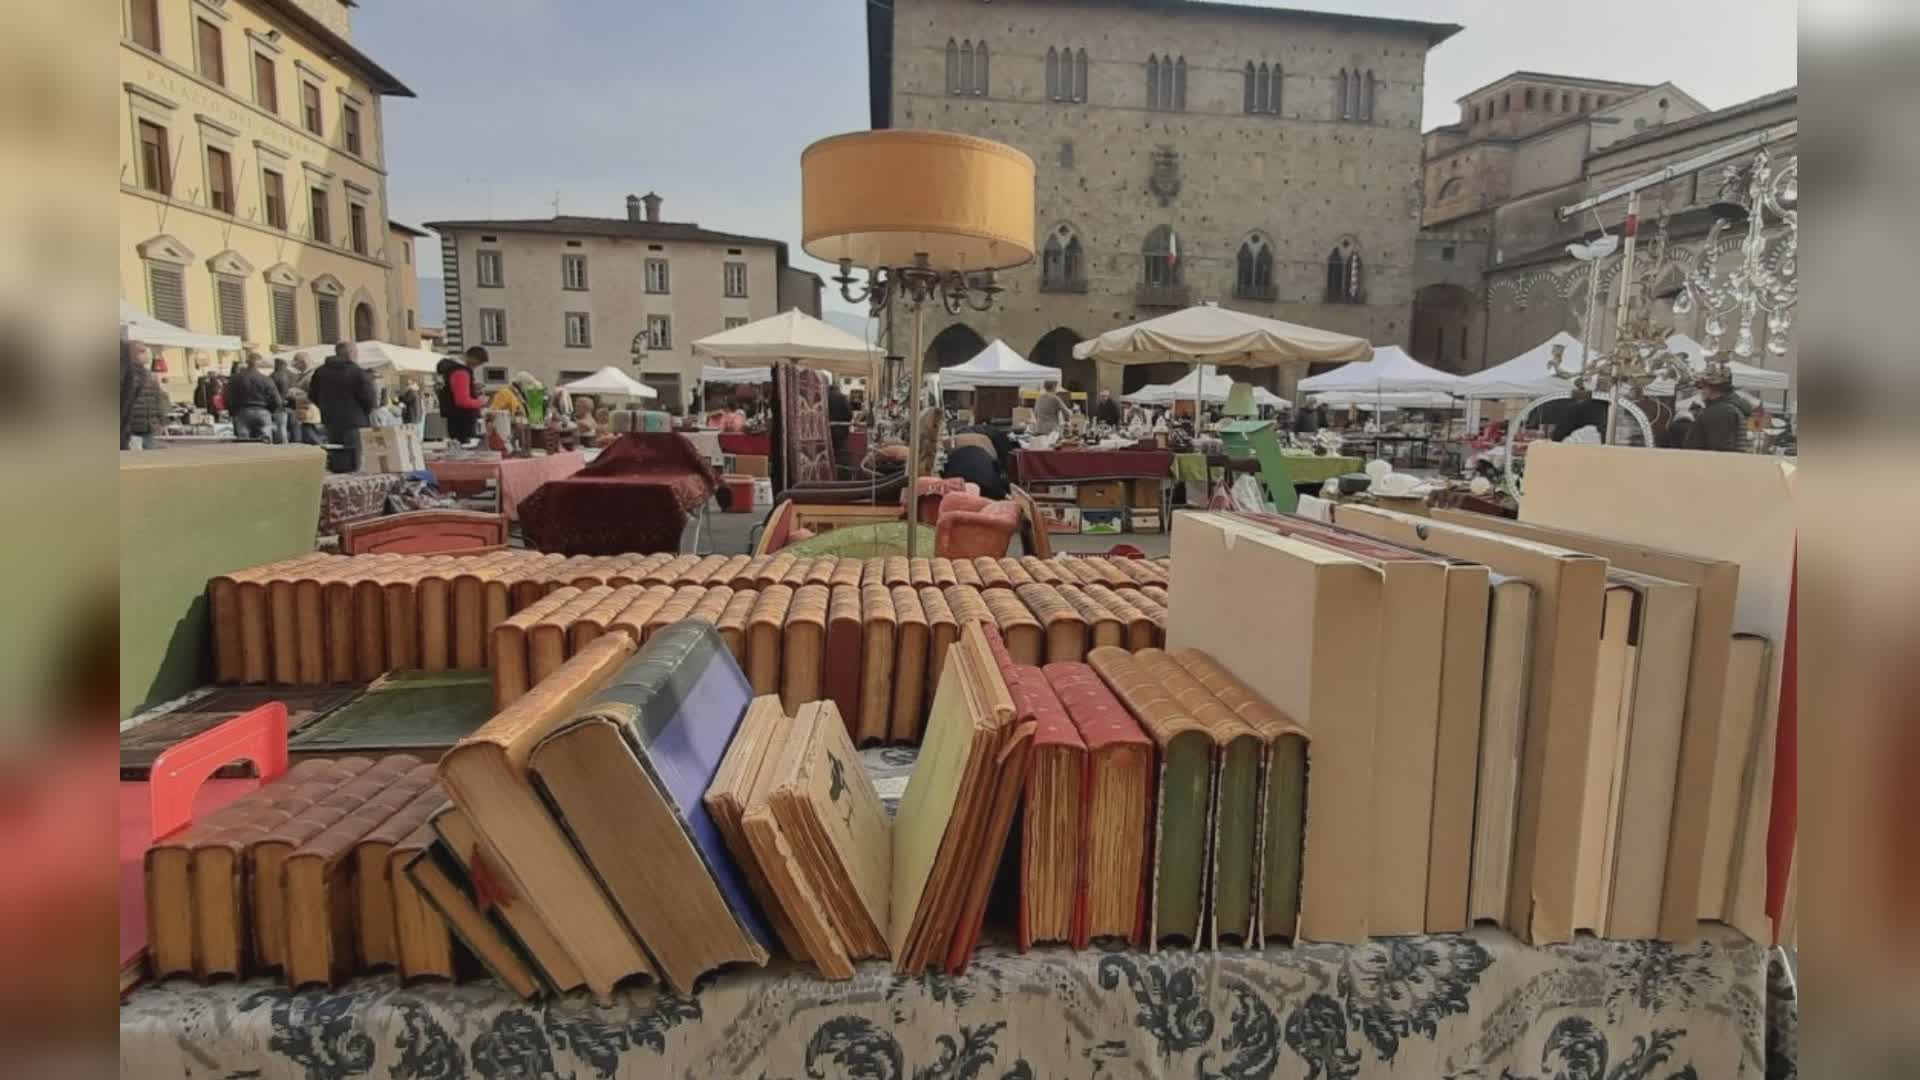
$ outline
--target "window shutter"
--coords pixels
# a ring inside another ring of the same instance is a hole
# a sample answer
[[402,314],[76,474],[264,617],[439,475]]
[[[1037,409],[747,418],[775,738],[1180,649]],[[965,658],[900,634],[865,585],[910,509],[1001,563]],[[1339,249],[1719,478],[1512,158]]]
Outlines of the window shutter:
[[322,295],[317,298],[318,328],[320,340],[323,344],[332,344],[339,341],[339,302],[337,297]]
[[274,340],[276,344],[292,346],[299,344],[296,295],[293,289],[285,287],[274,287],[272,291],[272,311],[274,326]]
[[175,326],[185,328],[187,321],[187,308],[185,292],[184,272],[180,267],[169,265],[149,264],[149,283],[152,313],[158,318]]
[[229,276],[216,276],[217,321],[220,333],[244,338],[248,337],[244,286],[240,280]]

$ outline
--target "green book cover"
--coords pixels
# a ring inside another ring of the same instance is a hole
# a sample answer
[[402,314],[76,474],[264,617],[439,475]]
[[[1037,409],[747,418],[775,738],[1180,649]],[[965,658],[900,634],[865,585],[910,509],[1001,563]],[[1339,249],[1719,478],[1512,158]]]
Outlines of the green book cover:
[[1222,938],[1233,938],[1244,944],[1254,940],[1254,902],[1259,783],[1264,748],[1256,736],[1248,735],[1232,740],[1222,753],[1216,788],[1213,881],[1213,944],[1216,948]]
[[1215,759],[1211,737],[1206,731],[1190,731],[1173,738],[1165,748],[1160,765],[1159,817],[1156,839],[1152,932],[1149,946],[1156,946],[1165,937],[1177,937],[1199,945],[1210,856],[1209,847]]
[[1261,936],[1294,938],[1298,914],[1304,832],[1306,779],[1308,766],[1306,740],[1296,735],[1282,735],[1269,747],[1263,794],[1264,816],[1262,831]]
[[415,751],[438,755],[487,722],[494,714],[491,680],[487,671],[394,672],[371,684],[361,696],[311,724],[289,739],[289,750],[293,755]]

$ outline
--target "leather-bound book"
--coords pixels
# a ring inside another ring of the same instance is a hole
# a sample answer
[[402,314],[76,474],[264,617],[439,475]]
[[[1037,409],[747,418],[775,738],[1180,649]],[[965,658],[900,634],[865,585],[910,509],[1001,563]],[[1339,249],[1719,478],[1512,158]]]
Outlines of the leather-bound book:
[[716,627],[727,606],[734,596],[734,590],[728,585],[715,585],[710,587],[689,612],[687,618],[707,623]]
[[890,590],[894,587],[911,583],[910,562],[905,556],[891,556],[884,559],[882,567],[882,584]]
[[663,629],[687,618],[705,595],[707,590],[705,585],[691,584],[678,587],[673,595],[647,622],[643,629],[642,644],[651,639],[653,635]]
[[890,591],[885,584],[872,583],[863,586],[861,593],[861,619],[863,626],[861,658],[860,711],[856,724],[857,735],[855,746],[886,741],[890,733],[897,629],[897,616]]
[[849,735],[857,739],[859,734],[861,695],[864,684],[863,652],[865,644],[864,614],[860,588],[848,585],[836,585],[829,599],[823,671],[824,697],[835,702],[843,720],[850,724]]
[[486,556],[472,557],[451,582],[452,662],[455,669],[468,670],[486,667],[487,623],[485,593],[487,583],[511,571],[511,556],[503,551],[500,558]]
[[1152,585],[1164,587],[1169,578],[1169,562],[1165,560],[1126,559],[1120,563],[1121,568],[1143,586]]
[[984,588],[986,584],[973,560],[963,558],[951,561],[952,574],[957,585],[968,586],[977,589]]
[[574,622],[610,596],[614,591],[609,586],[600,585],[585,589],[556,609],[551,610],[528,629],[529,682],[536,685],[564,664],[568,655],[569,633]]
[[1083,659],[1087,648],[1090,627],[1080,608],[1070,602],[1060,590],[1051,585],[1029,584],[1017,588],[1015,593],[1040,622],[1045,633],[1045,662],[1077,662]]
[[407,670],[420,668],[420,636],[418,616],[417,579],[408,573],[398,574],[382,584],[387,664],[390,669]]
[[956,569],[952,560],[945,557],[932,557],[929,563],[929,570],[933,585],[943,590],[959,583]]
[[[284,575],[271,578],[267,581],[265,599],[268,622],[267,642],[269,653],[268,672],[264,681],[285,685],[293,685],[299,682],[299,634],[295,600],[295,580],[312,566],[323,565],[324,559],[298,565]],[[244,584],[241,601],[245,603]]]
[[824,695],[824,668],[831,592],[826,585],[810,584],[795,591],[783,628],[780,661],[780,691],[783,707],[790,715],[796,713],[801,704],[821,699]]
[[697,582],[711,587],[724,585],[729,587],[735,579],[744,573],[752,560],[752,556],[745,554],[738,554],[725,558],[720,564],[709,571],[703,580]]
[[701,558],[692,566],[682,573],[679,585],[708,585],[714,577],[726,567],[732,557],[719,554],[713,554]]
[[578,616],[568,628],[568,655],[578,652],[593,640],[607,632],[612,623],[637,600],[645,589],[633,583],[619,586],[608,586],[609,591],[596,603]]
[[675,557],[650,569],[642,575],[641,582],[646,585],[665,585],[677,587],[688,572],[700,562],[702,557],[690,554],[684,554]]
[[301,574],[294,582],[294,607],[296,615],[296,682],[302,685],[322,685],[329,681],[326,659],[328,634],[325,601],[325,583],[346,571],[346,559],[336,559]]
[[917,742],[924,699],[929,637],[928,620],[918,593],[911,586],[902,584],[892,588],[891,595],[896,627],[894,643],[894,670],[891,683],[892,699],[888,727],[888,740],[896,743]]
[[829,585],[836,590],[845,587],[858,588],[862,582],[865,570],[865,560],[855,557],[840,557],[832,570]]
[[608,630],[626,634],[636,645],[643,639],[646,625],[673,597],[676,590],[671,586],[655,584],[643,586],[641,591],[635,598],[609,625]]
[[1127,643],[1126,628],[1119,618],[1103,604],[1093,599],[1082,586],[1069,584],[1062,586],[1044,586],[1055,589],[1060,596],[1074,611],[1086,627],[1086,648],[1105,646],[1125,647]]
[[[388,886],[394,931],[394,965],[403,981],[410,982],[422,979],[454,980],[458,975],[460,960],[448,922],[430,903],[407,872],[407,866],[433,846],[436,835],[430,822],[422,822],[417,828],[390,846],[381,874]],[[368,873],[363,863],[362,874]]]
[[1124,646],[1129,652],[1160,645],[1159,626],[1154,619],[1136,603],[1137,591],[1121,592],[1102,585],[1089,585],[1082,589],[1083,594],[1105,607],[1123,626]]
[[836,556],[828,555],[814,558],[808,569],[803,585],[817,585],[830,588],[833,583],[834,576],[838,571],[839,560]]
[[[934,688],[938,686],[951,647],[958,639],[959,625],[941,589],[929,587],[917,590],[928,630],[926,669],[922,695],[925,701],[930,702]],[[915,721],[915,742],[919,741],[919,733],[923,726],[924,716]]]
[[283,885],[287,934],[284,968],[289,986],[331,985],[350,974],[354,969],[355,915],[354,849],[360,840],[425,794],[437,802],[440,797],[432,788],[434,765],[420,764],[391,782],[285,856]]
[[[207,588],[209,619],[212,632],[213,674],[215,683],[228,684],[265,680],[247,678],[247,648],[245,640],[250,633],[242,627],[246,621],[240,599],[242,583],[255,584],[292,566],[298,559],[288,559],[214,576],[209,580]],[[257,645],[265,646],[266,634],[263,606],[256,606],[256,625],[251,632],[257,639]]]
[[973,558],[971,563],[978,575],[983,589],[1011,588],[1013,584],[1007,572],[997,559],[985,556]]
[[871,584],[885,585],[887,581],[887,557],[871,556],[862,560],[862,572],[861,583],[862,587]]
[[352,586],[354,667],[353,680],[359,682],[371,682],[388,670],[385,631],[384,583],[394,571],[398,557],[374,556],[381,561],[356,579]]
[[[523,897],[488,895],[488,919],[515,947],[531,975],[549,989],[567,993],[586,985],[586,974],[575,964],[558,934]],[[466,889],[476,873],[489,882],[499,883],[498,868],[506,865],[495,849],[475,831],[469,818],[456,806],[448,806],[431,815],[430,824],[439,842],[432,846],[442,852],[461,887]]]
[[422,670],[437,671],[448,670],[452,665],[451,636],[452,611],[451,596],[451,579],[458,571],[455,558],[440,556],[430,560],[431,566],[420,577],[416,591],[420,637],[420,660]]
[[922,556],[909,559],[909,584],[917,590],[935,584],[931,558]]
[[[1047,651],[1047,629],[1023,600],[1010,589],[990,588],[981,591],[981,599],[997,626],[1014,663],[1036,666],[1043,661]],[[1066,612],[1052,607],[1057,601],[1062,609],[1065,605],[1054,597],[1048,599],[1048,614],[1069,617]]]
[[1093,568],[1094,559],[1086,556],[1070,556],[1056,560],[1060,565],[1060,570],[1075,584],[1106,583],[1106,579]]
[[805,962],[810,956],[781,898],[774,891],[743,829],[742,820],[771,754],[785,742],[791,723],[776,695],[755,696],[704,794],[704,802],[716,827],[783,949],[794,959]]
[[678,557],[675,553],[660,552],[643,556],[628,561],[624,574],[635,584],[647,585],[655,572]]
[[324,682],[332,684],[353,682],[357,659],[357,649],[354,639],[356,612],[353,597],[354,585],[364,572],[358,561],[342,559],[343,565],[332,570],[322,582],[321,589],[323,618]]
[[527,906],[556,939],[562,952],[554,956],[527,942],[542,969],[553,977],[557,969],[578,971],[581,981],[601,999],[608,1000],[615,984],[632,975],[652,975],[651,965],[531,782],[526,763],[535,743],[565,720],[624,664],[635,650],[635,642],[625,634],[604,634],[549,677],[447,753],[439,764],[439,782],[489,850],[463,846],[462,855],[470,861],[490,854],[482,876],[500,882],[498,903],[509,921],[521,905]]
[[527,692],[533,683],[528,636],[533,626],[580,596],[580,591],[567,587],[548,594],[508,618],[492,629],[494,664],[491,670],[496,710],[504,708]]
[[796,590],[808,583],[814,566],[818,559],[811,557],[800,556],[795,558],[777,583]]
[[352,848],[356,952],[362,970],[399,965],[400,957],[396,884],[389,872],[395,851],[415,835],[431,838],[430,816],[447,804],[444,794],[432,786],[359,839]]
[[1086,899],[1086,790],[1088,778],[1087,746],[1042,669],[1015,664],[1007,674],[1018,717],[1031,717],[1034,723],[1031,759],[1023,801],[1020,865],[1020,895],[1017,928],[1018,944],[1023,953],[1035,943],[1081,941]]
[[772,939],[701,800],[752,697],[746,681],[710,624],[691,620],[662,629],[597,693],[535,745],[528,764],[549,804],[610,898],[654,958],[665,983],[686,994],[701,974],[730,963],[764,965]]
[[766,562],[755,569],[752,587],[757,590],[782,582],[800,561],[800,557],[788,552],[782,552],[764,557]]
[[1071,579],[1054,564],[1054,560],[1042,559],[1036,556],[1028,555],[1019,558],[1020,565],[1035,582],[1057,585],[1078,579]]
[[746,645],[747,624],[756,605],[759,594],[757,589],[736,589],[722,611],[715,626],[736,662],[744,668],[747,660]]
[[1013,587],[1036,583],[1037,579],[1027,570],[1020,559],[1012,557],[1002,557],[996,561],[1002,572]]
[[735,589],[756,589],[760,587],[761,578],[766,575],[774,556],[770,555],[749,556],[747,561],[723,583]]
[[1162,585],[1142,583],[1139,587],[1139,591],[1163,607],[1168,605],[1169,587]]
[[757,596],[746,624],[746,659],[743,666],[755,695],[778,694],[780,690],[782,647],[788,613],[794,599],[794,590],[786,585],[777,584],[762,590]]
[[[734,785],[740,792],[740,841],[747,846],[747,856],[739,860],[743,866],[751,864],[760,871],[797,940],[797,948],[789,947],[790,955],[811,963],[825,979],[848,980],[855,974],[854,961],[844,935],[835,924],[826,901],[815,889],[813,881],[803,870],[799,858],[798,837],[787,838],[767,802],[781,760],[802,750],[806,733],[824,724],[838,726],[844,739],[845,725],[830,702],[811,702],[802,706],[797,715],[774,729],[766,738],[759,768],[751,783]],[[749,821],[749,808],[756,811]]]
[[254,956],[263,969],[283,970],[286,963],[289,925],[284,870],[287,856],[397,783],[422,762],[410,755],[392,755],[378,760],[335,789],[310,808],[245,843],[243,876],[246,880]]
[[986,606],[983,595],[977,587],[956,584],[942,591],[954,618],[962,625],[970,621],[997,627],[997,622],[993,614]]
[[506,988],[524,1000],[534,1000],[549,992],[528,950],[507,929],[497,910],[491,913],[480,909],[481,896],[444,841],[430,845],[407,864],[405,873],[421,895],[473,955]]
[[1137,946],[1148,925],[1147,876],[1154,835],[1155,749],[1153,740],[1090,666],[1083,664],[1049,664],[1042,670],[1087,748],[1087,774],[1084,789],[1082,911],[1073,945],[1083,949],[1092,938],[1119,938]]

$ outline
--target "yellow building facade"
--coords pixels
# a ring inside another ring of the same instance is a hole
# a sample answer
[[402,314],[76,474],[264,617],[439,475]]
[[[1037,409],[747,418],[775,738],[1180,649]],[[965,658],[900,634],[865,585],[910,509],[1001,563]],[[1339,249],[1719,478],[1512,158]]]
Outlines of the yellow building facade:
[[[261,351],[342,340],[379,339],[415,345],[403,297],[417,297],[417,286],[391,277],[415,274],[408,236],[389,227],[382,99],[412,92],[350,43],[350,5],[342,0],[123,0],[120,60],[120,296],[164,321],[195,331],[233,335]],[[165,384],[174,395],[184,394],[201,372],[236,358],[206,351],[169,350]]]

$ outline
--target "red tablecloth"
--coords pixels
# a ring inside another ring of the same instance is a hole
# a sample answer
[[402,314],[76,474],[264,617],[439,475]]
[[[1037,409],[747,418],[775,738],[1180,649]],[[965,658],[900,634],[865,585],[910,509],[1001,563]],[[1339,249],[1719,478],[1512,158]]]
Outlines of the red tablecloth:
[[511,520],[518,520],[518,505],[547,481],[571,476],[586,465],[585,456],[577,450],[563,453],[523,458],[464,460],[460,459],[440,459],[426,463],[443,490],[478,490],[490,479],[498,482],[499,510]]
[[1171,450],[1024,450],[1015,452],[1014,471],[1017,480],[1023,484],[1111,479],[1164,479],[1170,475],[1173,459]]

